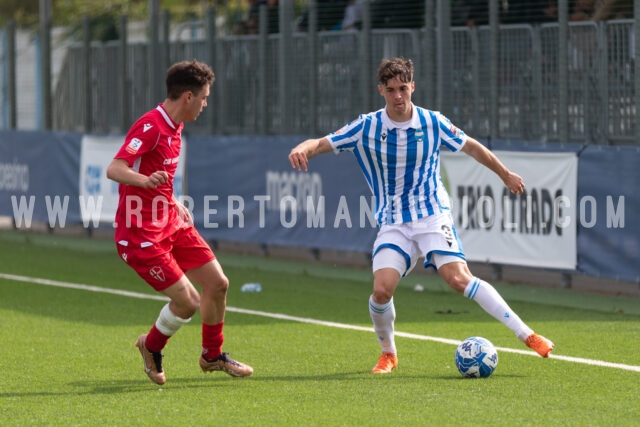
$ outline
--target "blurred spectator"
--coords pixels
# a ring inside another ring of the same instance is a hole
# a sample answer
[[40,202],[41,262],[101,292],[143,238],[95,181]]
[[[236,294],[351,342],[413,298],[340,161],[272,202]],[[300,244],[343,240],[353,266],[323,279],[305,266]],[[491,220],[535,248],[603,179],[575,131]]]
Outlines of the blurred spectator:
[[487,0],[452,0],[451,9],[451,26],[468,26],[470,27],[483,25],[487,25],[489,21],[488,14],[489,8]]
[[[342,28],[342,24],[348,2],[347,0],[317,0],[316,2],[318,22],[317,23],[317,27],[318,31],[338,30]],[[299,20],[297,27],[299,31],[307,31],[309,26],[309,9],[307,8]]]
[[259,14],[260,6],[266,5],[267,9],[267,29],[268,33],[279,33],[279,19],[278,0],[249,0],[249,4],[250,4],[248,16],[244,24],[244,32],[247,34],[255,34],[259,33]]
[[322,31],[329,30],[337,30],[341,29],[344,16],[348,1],[346,0],[317,0],[318,14],[318,29]]
[[570,12],[569,19],[571,21],[583,21],[590,20],[593,16],[595,12],[596,4],[596,0],[576,0]]
[[259,31],[259,20],[258,15],[259,9],[259,5],[263,3],[262,1],[258,0],[248,0],[249,6],[249,10],[246,18],[238,28],[238,33],[251,34],[257,34]]
[[570,15],[570,21],[579,21],[592,20],[596,21],[616,19],[628,19],[633,18],[633,0],[575,0]]
[[503,13],[503,23],[530,23],[532,24],[557,21],[557,0],[529,0],[525,1],[519,0],[509,0],[502,3],[506,3],[506,7]]
[[600,0],[598,3],[592,19],[596,21],[604,20],[633,18],[633,8],[634,0]]
[[424,0],[371,0],[370,7],[373,28],[420,28],[424,26]]
[[342,24],[342,30],[359,29],[361,26],[361,4],[362,0],[349,0],[345,9]]

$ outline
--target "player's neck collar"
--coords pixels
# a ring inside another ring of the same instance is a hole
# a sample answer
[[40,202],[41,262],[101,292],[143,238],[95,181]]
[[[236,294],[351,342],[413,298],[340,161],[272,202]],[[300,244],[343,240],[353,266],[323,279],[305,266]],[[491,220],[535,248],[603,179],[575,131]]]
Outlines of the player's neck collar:
[[391,119],[388,114],[386,108],[387,107],[383,108],[382,116],[383,124],[389,129],[400,129],[405,130],[411,128],[420,128],[420,122],[416,106],[412,102],[412,115],[410,119],[406,121],[402,122],[398,122]]
[[176,129],[177,125],[169,115],[167,111],[165,109],[162,102],[156,108],[161,114],[167,123],[171,128]]

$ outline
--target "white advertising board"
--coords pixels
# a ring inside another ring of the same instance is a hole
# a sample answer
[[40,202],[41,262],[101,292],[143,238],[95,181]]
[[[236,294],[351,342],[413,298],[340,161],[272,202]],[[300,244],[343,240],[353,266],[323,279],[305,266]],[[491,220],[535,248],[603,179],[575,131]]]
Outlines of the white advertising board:
[[469,261],[563,269],[575,269],[577,264],[576,230],[577,226],[577,156],[573,153],[547,153],[496,151],[495,153],[508,168],[523,177],[526,186],[524,195],[512,195],[499,177],[490,170],[464,154],[443,152],[441,159],[441,174],[452,201],[453,214],[458,235],[462,241],[466,256]]

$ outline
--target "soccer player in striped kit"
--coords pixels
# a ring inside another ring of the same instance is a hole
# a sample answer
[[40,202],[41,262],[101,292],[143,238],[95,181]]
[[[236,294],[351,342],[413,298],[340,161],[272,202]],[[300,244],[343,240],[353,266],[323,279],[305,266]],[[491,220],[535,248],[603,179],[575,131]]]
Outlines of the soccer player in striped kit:
[[[116,215],[115,241],[119,256],[144,280],[157,291],[171,299],[162,309],[148,333],[140,335],[135,344],[141,353],[146,375],[155,383],[162,386],[166,381],[161,352],[169,340],[188,321],[198,308],[202,318],[202,353],[198,359],[202,372],[223,371],[234,377],[245,377],[254,373],[251,367],[232,359],[222,351],[226,298],[229,282],[213,252],[195,228],[189,210],[174,197],[173,186],[181,148],[181,134],[185,122],[195,121],[205,107],[215,75],[208,65],[195,60],[178,62],[169,68],[166,75],[167,98],[161,104],[143,115],[132,125],[121,148],[107,168],[107,177],[119,183],[119,203]],[[192,282],[203,288],[201,295]]]
[[392,297],[399,281],[413,269],[419,257],[424,257],[424,267],[434,267],[443,279],[455,290],[477,303],[488,313],[512,330],[519,339],[543,357],[548,357],[554,346],[550,340],[536,333],[524,323],[490,284],[472,275],[466,262],[463,250],[455,229],[447,192],[441,181],[439,169],[439,153],[442,145],[454,152],[462,151],[498,175],[511,192],[521,195],[525,185],[522,178],[508,169],[491,151],[456,127],[440,113],[415,106],[411,99],[415,88],[413,61],[402,58],[382,60],[377,73],[378,91],[385,100],[385,107],[369,114],[364,114],[335,132],[321,138],[305,140],[290,151],[289,160],[293,168],[299,171],[308,171],[308,160],[322,153],[350,151],[354,154],[375,198],[375,216],[379,229],[373,248],[373,292],[369,300],[369,311],[382,353],[372,372],[376,374],[390,373],[397,367],[398,361],[394,337],[395,308]]

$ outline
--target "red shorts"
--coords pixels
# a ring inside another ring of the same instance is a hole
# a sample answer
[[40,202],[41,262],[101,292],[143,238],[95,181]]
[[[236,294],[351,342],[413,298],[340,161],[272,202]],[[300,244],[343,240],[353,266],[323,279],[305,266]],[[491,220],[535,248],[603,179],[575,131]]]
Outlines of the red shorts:
[[162,291],[177,282],[183,275],[185,271],[201,266],[215,259],[215,254],[193,226],[192,226],[187,228],[182,228],[169,237],[161,241],[145,247],[140,247],[146,245],[134,245],[129,242],[125,245],[123,241],[116,243],[118,254],[137,274],[157,291]]

